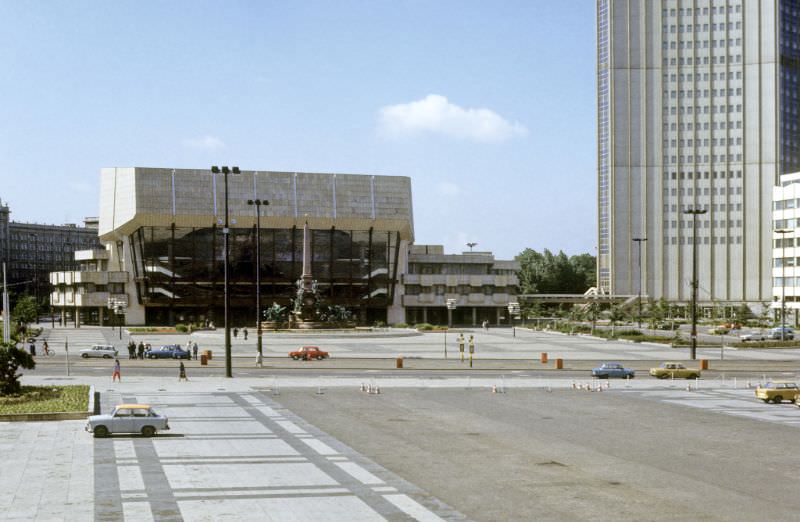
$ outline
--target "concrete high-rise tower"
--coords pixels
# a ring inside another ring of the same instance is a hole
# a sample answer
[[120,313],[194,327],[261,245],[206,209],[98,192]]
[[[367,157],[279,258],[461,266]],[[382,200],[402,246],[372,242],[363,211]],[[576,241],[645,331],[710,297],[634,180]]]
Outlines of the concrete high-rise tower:
[[[641,278],[645,296],[685,302],[690,299],[692,271],[692,216],[684,213],[689,209],[705,209],[708,213],[697,216],[699,303],[771,302],[771,194],[782,173],[800,170],[799,88],[800,68],[800,0],[597,0],[598,163],[598,289],[607,293],[636,295]],[[641,271],[634,238],[644,238]]]

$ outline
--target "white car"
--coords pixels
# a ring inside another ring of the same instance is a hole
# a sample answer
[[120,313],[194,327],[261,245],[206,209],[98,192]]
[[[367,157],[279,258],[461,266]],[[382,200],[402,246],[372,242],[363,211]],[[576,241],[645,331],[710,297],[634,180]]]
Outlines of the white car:
[[168,419],[165,415],[161,415],[154,411],[149,404],[119,404],[111,414],[90,416],[85,429],[89,432],[93,433],[95,437],[100,438],[117,433],[140,433],[146,437],[152,437],[157,431],[169,430]]
[[113,345],[94,345],[90,348],[80,350],[81,357],[86,358],[92,357],[103,358],[114,358],[118,356],[118,352]]
[[761,331],[753,331],[740,335],[740,339],[742,342],[753,341],[762,341],[766,340],[766,335]]

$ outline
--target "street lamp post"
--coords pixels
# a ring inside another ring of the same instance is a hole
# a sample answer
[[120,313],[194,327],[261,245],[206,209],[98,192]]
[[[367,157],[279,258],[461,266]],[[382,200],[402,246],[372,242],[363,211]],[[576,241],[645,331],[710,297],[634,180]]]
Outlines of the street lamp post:
[[474,246],[476,246],[479,244],[476,242],[469,242],[465,244],[470,248],[470,252],[472,252]]
[[248,200],[247,204],[255,207],[256,215],[256,227],[255,240],[256,246],[255,250],[256,258],[256,268],[255,272],[256,284],[256,309],[257,331],[257,351],[260,360],[263,355],[262,350],[261,298],[260,285],[261,284],[260,271],[260,205],[270,205],[267,200],[254,199],[256,200]]
[[698,284],[697,267],[697,216],[705,214],[708,210],[695,208],[683,211],[683,213],[692,215],[693,225],[692,224],[693,232],[692,241],[693,245],[692,254],[692,279],[691,310],[692,319],[691,330],[691,360],[696,359],[697,335],[697,315],[696,311],[697,305],[697,297],[699,282]]
[[514,320],[515,316],[519,315],[520,310],[520,306],[518,302],[509,302],[508,306],[509,316],[509,321],[512,327],[512,337],[516,338],[515,337],[515,325]]
[[38,269],[38,234],[34,233],[30,233],[29,235],[32,239],[33,246],[34,252],[34,284],[35,304],[36,316],[36,322],[38,325],[39,319],[39,292]]
[[786,285],[785,276],[786,259],[785,254],[785,235],[794,231],[790,229],[776,229],[775,232],[781,235],[782,258],[781,263],[781,307],[781,341],[785,341],[785,316],[786,312],[785,307],[785,289]]
[[446,338],[447,334],[447,330],[452,327],[452,311],[456,308],[457,304],[456,299],[451,298],[446,300],[446,306],[448,314],[448,322],[447,329],[445,329],[444,355],[445,359],[447,359],[447,343]]
[[226,166],[212,166],[211,171],[216,174],[222,172],[224,177],[224,212],[223,239],[224,291],[224,335],[225,353],[226,377],[232,378],[231,341],[229,315],[230,302],[229,281],[229,236],[230,232],[229,223],[229,210],[228,177],[228,173],[240,174],[239,168],[235,166],[230,169]]
[[642,326],[642,258],[642,243],[648,240],[642,236],[641,238],[633,238],[632,240],[637,243],[638,247],[638,263],[639,271],[638,294],[638,326],[640,330]]

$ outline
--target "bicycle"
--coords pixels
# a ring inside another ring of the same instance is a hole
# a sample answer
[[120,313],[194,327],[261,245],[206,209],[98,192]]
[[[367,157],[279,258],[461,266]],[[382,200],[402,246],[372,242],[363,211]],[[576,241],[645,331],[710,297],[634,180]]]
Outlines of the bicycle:
[[55,350],[49,348],[47,351],[43,350],[42,351],[42,355],[46,357],[54,357],[55,355]]

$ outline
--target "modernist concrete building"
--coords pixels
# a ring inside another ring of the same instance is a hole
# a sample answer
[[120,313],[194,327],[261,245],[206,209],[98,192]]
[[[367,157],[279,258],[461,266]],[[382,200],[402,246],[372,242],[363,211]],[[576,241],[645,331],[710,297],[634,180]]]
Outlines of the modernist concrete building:
[[[796,0],[597,0],[598,163],[598,287],[602,293],[635,294],[641,277],[645,296],[686,302],[690,298],[692,273],[692,218],[685,210],[707,210],[698,217],[699,300],[702,304],[770,301],[773,296],[771,259],[773,235],[771,223],[772,191],[781,174],[800,170],[800,129],[798,125],[800,66],[800,1]],[[640,273],[635,238],[645,238]]]
[[48,273],[55,270],[63,270],[76,267],[73,255],[74,251],[99,247],[98,218],[85,218],[83,226],[74,224],[54,225],[11,221],[10,217],[11,211],[9,206],[0,202],[0,267],[6,263],[7,281],[15,294],[26,293],[32,296],[38,296],[40,304],[46,304],[49,291]]
[[403,304],[406,309],[406,323],[421,323],[448,324],[446,302],[452,298],[457,306],[451,311],[453,324],[478,326],[485,320],[492,324],[508,323],[508,306],[519,292],[519,284],[516,272],[520,269],[519,262],[495,260],[491,252],[466,252],[456,255],[445,254],[442,245],[412,245],[409,250],[407,271],[403,276]]
[[792,315],[794,324],[798,323],[798,309],[800,309],[800,244],[800,172],[781,175],[781,185],[773,189],[773,198],[772,275],[772,306],[776,311],[776,317],[784,308],[788,317]]
[[[260,239],[261,300],[265,307],[274,301],[285,306],[293,295],[302,267],[302,234],[305,221],[312,228],[312,272],[327,303],[347,306],[361,322],[400,322],[404,318],[397,282],[413,232],[410,179],[405,177],[254,171],[227,174],[230,235],[229,248],[231,311],[233,322],[253,322],[255,273],[255,240]],[[108,297],[125,304],[126,324],[193,322],[208,320],[220,324],[223,317],[223,233],[225,213],[225,175],[203,170],[141,168],[108,168],[101,171],[100,239],[106,246],[107,255],[85,254],[106,266],[108,285],[119,282],[115,272],[128,274],[123,294],[115,293],[121,289],[95,287],[89,306],[99,308]],[[72,286],[87,275],[53,274],[61,286],[53,295],[53,300],[81,288]],[[256,235],[256,208],[260,208],[260,234]],[[267,200],[269,205],[248,205],[248,200]],[[67,299],[53,303],[70,307]]]
[[[256,242],[259,237],[262,309],[275,302],[286,306],[297,291],[295,285],[302,271],[303,226],[307,221],[311,229],[312,274],[327,304],[346,306],[360,323],[446,322],[445,298],[457,298],[456,324],[497,323],[517,291],[516,262],[497,261],[489,252],[446,256],[441,246],[413,246],[413,218],[410,179],[406,177],[257,171],[228,174],[231,317],[236,325],[254,322]],[[223,233],[225,213],[225,175],[203,170],[136,168],[109,168],[101,171],[100,238],[106,249],[76,252],[81,270],[53,273],[51,301],[67,320],[107,324],[114,319],[106,309],[111,302],[123,305],[125,324],[167,324],[223,320]],[[270,202],[260,208],[247,202],[258,199]]]

